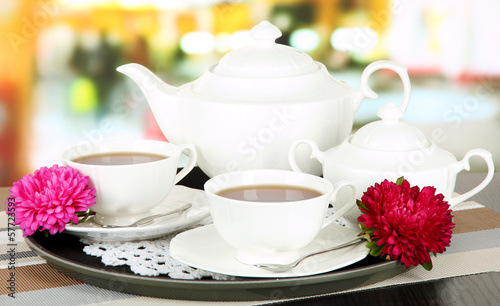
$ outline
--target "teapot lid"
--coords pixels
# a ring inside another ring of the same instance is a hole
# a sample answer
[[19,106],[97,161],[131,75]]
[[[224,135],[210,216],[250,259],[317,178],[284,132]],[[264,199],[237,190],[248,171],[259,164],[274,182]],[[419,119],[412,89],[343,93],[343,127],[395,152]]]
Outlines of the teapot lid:
[[423,132],[414,125],[400,121],[404,113],[403,109],[394,103],[390,102],[383,106],[377,113],[381,120],[370,123],[361,128],[354,134],[350,140],[351,144],[367,149],[379,151],[406,151],[421,150],[429,147],[431,144]]
[[316,71],[320,69],[311,57],[305,53],[294,48],[284,45],[275,43],[275,40],[282,35],[281,31],[275,26],[267,21],[263,21],[251,29],[250,36],[255,42],[254,44],[234,50],[225,55],[214,68],[213,72],[226,76],[247,78],[264,77],[268,78],[275,77],[286,77],[307,74]]

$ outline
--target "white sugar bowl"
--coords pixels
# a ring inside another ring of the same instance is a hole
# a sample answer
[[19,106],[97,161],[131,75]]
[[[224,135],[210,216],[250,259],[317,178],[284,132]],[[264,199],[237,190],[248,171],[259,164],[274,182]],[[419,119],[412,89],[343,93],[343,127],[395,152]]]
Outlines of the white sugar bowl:
[[[476,194],[487,186],[494,176],[494,165],[491,153],[482,149],[473,149],[467,152],[462,160],[458,161],[454,155],[440,148],[426,137],[416,126],[400,121],[403,116],[407,106],[407,100],[400,106],[393,103],[388,103],[379,110],[377,114],[382,120],[373,122],[362,127],[355,134],[348,137],[339,145],[324,152],[320,150],[314,141],[309,139],[296,140],[292,145],[289,154],[289,162],[294,171],[301,171],[295,160],[295,149],[302,144],[307,144],[312,148],[311,158],[317,159],[322,165],[324,177],[333,183],[346,179],[354,182],[357,187],[359,200],[368,187],[387,179],[393,181],[402,176],[409,181],[412,186],[417,185],[421,188],[425,186],[434,186],[437,193],[442,193],[452,207],[462,202]],[[463,170],[470,170],[469,159],[474,156],[479,156],[486,162],[488,171],[485,179],[476,187],[462,195],[453,196],[457,174]],[[353,209],[344,217],[351,223],[357,223],[356,219],[360,214],[359,209]],[[340,201],[348,198],[349,194],[340,194]]]

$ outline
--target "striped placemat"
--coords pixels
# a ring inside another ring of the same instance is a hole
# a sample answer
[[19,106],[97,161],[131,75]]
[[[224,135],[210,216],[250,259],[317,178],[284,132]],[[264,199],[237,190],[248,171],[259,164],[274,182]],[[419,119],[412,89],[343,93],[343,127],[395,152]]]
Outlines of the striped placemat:
[[[0,283],[0,305],[90,305],[94,304],[119,305],[135,304],[154,305],[161,303],[163,305],[220,305],[220,302],[183,301],[145,297],[122,293],[100,288],[77,281],[59,272],[47,264],[45,260],[37,256],[27,245],[22,236],[22,232],[18,229],[14,231],[12,225],[8,224],[7,216],[4,212],[0,212]],[[451,245],[446,252],[433,259],[434,268],[429,272],[418,266],[392,278],[373,284],[352,289],[348,291],[364,290],[373,288],[425,281],[495,271],[500,271],[500,260],[494,260],[500,252],[500,214],[475,202],[465,202],[456,207],[453,214],[456,226],[453,232]],[[250,301],[248,302],[224,302],[225,305],[254,305],[260,302]],[[14,298],[8,295],[14,291]]]
[[430,272],[420,266],[416,267],[394,277],[377,283],[359,287],[347,291],[354,291],[370,289],[401,284],[433,280],[452,277],[476,274],[488,272],[500,272],[500,260],[498,260],[500,251],[500,214],[475,202],[465,202],[455,207],[453,213],[455,226],[453,233],[451,242],[445,253],[439,254],[435,257],[432,256],[433,268]]

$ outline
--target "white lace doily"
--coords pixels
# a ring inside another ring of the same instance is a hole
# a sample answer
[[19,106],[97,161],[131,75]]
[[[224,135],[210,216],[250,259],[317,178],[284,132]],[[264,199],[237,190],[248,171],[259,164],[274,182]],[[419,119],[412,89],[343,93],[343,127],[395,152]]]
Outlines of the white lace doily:
[[[194,268],[181,263],[170,256],[170,251],[169,247],[171,239],[178,233],[175,233],[158,239],[130,242],[98,242],[82,239],[80,240],[86,245],[83,250],[87,254],[101,258],[102,263],[108,266],[117,266],[128,265],[133,273],[145,276],[156,276],[163,274],[176,279],[191,279],[212,278],[216,280],[227,280],[236,279],[235,277],[206,271]],[[196,226],[211,224],[211,218],[207,218]]]
[[[176,279],[191,279],[212,278],[216,280],[229,280],[238,279],[235,277],[206,271],[188,266],[170,257],[170,241],[179,233],[175,233],[158,239],[130,242],[97,242],[84,239],[80,240],[86,245],[83,250],[87,254],[101,258],[102,263],[108,266],[117,266],[128,265],[133,273],[145,276],[157,276],[163,274]],[[209,217],[191,228],[210,224],[213,220]],[[335,221],[338,225],[346,226],[346,221],[341,218]],[[329,214],[333,213],[333,209],[329,208]]]

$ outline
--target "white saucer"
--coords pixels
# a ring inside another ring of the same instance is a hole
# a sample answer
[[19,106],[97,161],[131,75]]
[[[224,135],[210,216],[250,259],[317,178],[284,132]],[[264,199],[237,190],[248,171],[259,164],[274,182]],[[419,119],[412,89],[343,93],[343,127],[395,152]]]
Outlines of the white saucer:
[[[225,243],[216,230],[214,224],[204,226],[183,232],[174,237],[170,244],[170,253],[171,257],[187,265],[204,270],[223,274],[246,277],[272,278],[287,277],[297,277],[318,274],[338,269],[352,264],[365,258],[369,252],[365,242],[341,249],[310,257],[304,260],[296,267],[289,271],[280,273],[263,270],[259,268],[241,263],[236,258],[236,249]],[[354,239],[359,232],[354,230],[333,224],[322,230],[316,239],[304,248],[300,250],[300,254],[307,254]]]
[[172,189],[166,199],[156,207],[152,209],[152,214],[157,214],[171,210],[182,206],[188,203],[192,204],[191,208],[179,215],[175,215],[171,217],[166,217],[151,224],[137,227],[102,228],[99,224],[95,223],[92,217],[85,222],[74,225],[67,224],[65,232],[78,237],[96,241],[132,241],[156,238],[183,229],[200,221],[209,216],[209,209],[207,200],[203,190],[189,188],[184,186],[176,185]]

